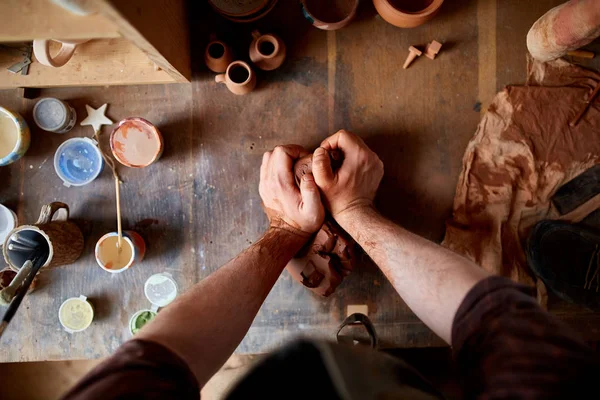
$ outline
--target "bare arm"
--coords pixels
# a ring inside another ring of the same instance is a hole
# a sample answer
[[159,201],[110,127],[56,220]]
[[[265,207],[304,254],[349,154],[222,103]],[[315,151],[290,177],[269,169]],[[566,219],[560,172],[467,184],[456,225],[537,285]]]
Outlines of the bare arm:
[[[472,262],[438,245],[407,231],[381,216],[373,207],[373,199],[383,175],[383,165],[375,153],[370,150],[359,137],[344,131],[340,131],[324,141],[313,155],[313,171],[317,184],[324,195],[327,206],[338,223],[354,238],[376,263],[414,313],[438,335],[450,344],[453,319],[460,304],[469,290],[488,274]],[[343,163],[339,171],[332,171],[327,151],[340,149],[344,155]]]
[[273,152],[265,153],[261,170],[261,181],[259,189],[271,227],[260,240],[224,266],[195,286],[162,312],[135,337],[157,342],[171,349],[187,362],[202,387],[227,359],[244,337],[263,302],[288,262],[306,242],[312,233],[319,229],[323,222],[324,212],[318,189],[311,175],[307,175],[301,183],[300,191],[296,186],[292,173],[293,161],[307,153],[298,146],[277,147]]
[[361,207],[338,216],[336,220],[361,246],[379,267],[406,303],[426,325],[447,342],[451,344],[451,332],[454,316],[460,304],[470,289],[489,274],[475,264],[451,251],[408,231],[386,219],[371,207]]

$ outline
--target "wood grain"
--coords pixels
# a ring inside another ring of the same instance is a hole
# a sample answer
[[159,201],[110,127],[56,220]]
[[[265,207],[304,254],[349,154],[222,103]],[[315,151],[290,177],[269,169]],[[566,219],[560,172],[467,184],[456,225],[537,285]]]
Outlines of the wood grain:
[[[109,102],[108,116],[115,121],[138,115],[154,123],[163,134],[166,148],[161,159],[150,167],[137,170],[121,167],[123,227],[141,232],[149,246],[145,261],[122,274],[112,275],[100,269],[93,258],[93,246],[103,234],[116,230],[113,177],[107,169],[89,186],[65,189],[52,167],[52,157],[59,144],[71,136],[92,136],[91,129],[78,126],[65,136],[43,132],[32,125],[32,146],[23,160],[0,170],[0,201],[18,212],[19,220],[26,224],[34,221],[41,205],[58,199],[70,205],[72,218],[78,219],[87,238],[83,255],[76,264],[42,272],[39,289],[27,297],[7,332],[0,361],[93,358],[108,355],[128,338],[127,323],[133,313],[150,305],[143,295],[143,283],[153,273],[169,271],[182,292],[220,267],[261,235],[267,225],[258,193],[259,167],[263,153],[278,144],[297,143],[313,150],[331,132],[344,127],[362,136],[385,162],[385,176],[377,198],[378,207],[387,217],[434,241],[440,241],[450,212],[463,152],[479,121],[480,93],[480,59],[478,3],[465,0],[444,3],[439,15],[427,25],[410,30],[395,28],[378,17],[370,2],[362,2],[356,22],[332,34],[315,29],[301,16],[298,6],[281,0],[271,15],[253,25],[236,25],[214,16],[206,5],[195,4],[190,11],[191,18],[210,15],[206,24],[192,24],[192,40],[194,75],[192,84],[116,87],[62,88],[44,89],[41,95],[58,97],[72,103],[82,120],[86,103],[96,107]],[[363,255],[358,266],[331,297],[324,299],[313,295],[284,272],[273,289],[237,351],[244,353],[264,352],[298,335],[333,338],[349,304],[366,304],[384,347],[440,346],[444,343],[419,321],[367,257]],[[236,96],[214,82],[214,75],[203,66],[203,51],[211,32],[232,46],[240,59],[247,61],[252,29],[279,34],[287,45],[288,58],[281,68],[270,73],[258,72],[258,88],[249,96]],[[496,3],[496,85],[525,82],[525,36],[533,20],[559,1],[543,0],[543,5],[507,0]],[[56,315],[62,300],[81,294],[88,296],[96,308],[96,319],[88,330],[72,335],[62,331]],[[599,315],[554,301],[550,307],[587,338],[600,338]],[[407,71],[401,68],[410,45],[422,46],[434,39],[445,44],[435,61],[420,57]],[[21,112],[30,123],[34,101],[18,98],[13,91],[0,92],[0,104]],[[110,128],[105,128],[100,140],[106,150]]]
[[30,41],[34,39],[52,39],[56,38],[65,39],[115,38],[120,36],[117,26],[101,15],[78,16],[69,12],[47,0],[3,0],[0,9],[0,42],[9,42]]
[[[17,60],[0,52],[0,67],[0,88],[27,87],[39,88],[48,87],[73,86],[126,85],[132,85],[144,83],[171,83],[175,80],[166,72],[162,70],[156,70],[154,64],[143,51],[137,48],[134,44],[123,38],[93,40],[78,46],[71,60],[64,67],[56,68],[45,66],[35,60],[30,66],[28,75],[14,74],[5,69]],[[52,42],[51,51],[55,51],[59,44]]]

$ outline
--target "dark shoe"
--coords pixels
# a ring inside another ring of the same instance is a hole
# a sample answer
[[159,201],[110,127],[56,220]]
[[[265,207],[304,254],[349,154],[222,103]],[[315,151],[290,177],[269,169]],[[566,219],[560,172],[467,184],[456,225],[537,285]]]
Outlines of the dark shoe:
[[550,290],[563,299],[593,309],[600,309],[600,233],[585,227],[560,221],[542,221],[535,225],[529,237],[527,247],[527,257],[529,266],[533,271],[546,285]]

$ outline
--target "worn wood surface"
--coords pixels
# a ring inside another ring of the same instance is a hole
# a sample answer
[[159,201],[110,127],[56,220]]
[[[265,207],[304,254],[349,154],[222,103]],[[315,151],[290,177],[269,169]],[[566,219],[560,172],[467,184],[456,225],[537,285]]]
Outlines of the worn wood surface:
[[[20,57],[0,52],[0,88],[29,87],[33,88],[75,86],[124,85],[134,85],[142,83],[170,83],[175,82],[174,78],[164,70],[158,70],[147,54],[127,39],[123,38],[99,39],[84,43],[78,46],[71,60],[61,68],[54,68],[40,64],[36,60],[31,64],[27,75],[15,74],[7,70],[9,66],[22,60]],[[51,46],[52,54],[56,54],[61,45],[52,41]]]
[[115,38],[120,36],[118,27],[103,16],[98,14],[83,16],[73,14],[48,0],[2,0],[0,7],[0,42],[7,42],[24,41],[36,39],[76,39],[99,38]]
[[[191,84],[97,88],[46,89],[41,94],[68,100],[84,118],[86,102],[96,107],[109,102],[108,115],[114,120],[139,115],[155,123],[165,135],[165,151],[159,162],[145,169],[119,168],[125,182],[121,191],[124,228],[137,230],[148,240],[147,260],[124,273],[112,276],[99,268],[93,257],[93,246],[104,233],[116,230],[114,190],[109,169],[90,185],[80,188],[64,188],[52,167],[53,152],[67,137],[92,135],[91,129],[78,126],[66,136],[43,132],[32,126],[32,146],[24,158],[10,167],[0,168],[0,201],[17,211],[21,223],[33,222],[43,204],[57,199],[69,204],[73,217],[79,220],[86,235],[85,255],[75,264],[43,272],[38,291],[28,295],[6,333],[0,350],[0,361],[93,358],[108,355],[128,338],[127,324],[131,314],[150,305],[143,295],[143,284],[151,274],[164,271],[172,273],[183,291],[209,274],[259,237],[266,227],[257,188],[262,153],[279,144],[298,143],[312,149],[327,135],[342,127],[360,134],[384,161],[386,173],[376,202],[385,215],[415,232],[438,242],[442,239],[445,220],[449,217],[464,148],[476,129],[482,108],[504,84],[525,82],[525,35],[530,25],[549,8],[561,1],[545,0],[524,3],[516,0],[447,1],[439,15],[427,25],[409,30],[396,29],[378,17],[369,1],[362,2],[357,21],[341,31],[327,32],[314,29],[302,17],[295,1],[281,0],[272,14],[255,24],[239,27],[213,16],[203,7],[191,9],[194,78]],[[349,305],[366,304],[384,346],[431,346],[443,344],[411,312],[376,268],[363,256],[362,263],[329,299],[317,298],[283,273],[239,348],[238,352],[264,352],[298,334],[332,338]],[[253,29],[280,34],[288,48],[288,59],[279,71],[260,73],[256,92],[240,98],[227,92],[201,64],[203,49],[211,30],[233,45],[239,58],[246,59]],[[61,330],[57,315],[62,300],[81,294],[88,296],[95,306],[96,318],[87,331],[71,335]],[[577,308],[551,303],[556,312],[588,337],[600,337],[600,318]],[[424,45],[434,39],[445,43],[436,61],[421,57],[406,71],[400,69],[410,45]],[[22,113],[30,122],[34,101],[18,98],[13,91],[0,92],[0,103]],[[102,144],[106,149],[109,129],[105,129]]]

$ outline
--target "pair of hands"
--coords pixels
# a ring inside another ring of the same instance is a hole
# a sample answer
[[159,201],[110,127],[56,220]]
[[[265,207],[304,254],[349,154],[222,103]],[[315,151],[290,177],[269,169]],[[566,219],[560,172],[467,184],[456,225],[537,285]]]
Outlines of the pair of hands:
[[[307,237],[321,228],[325,215],[325,207],[329,210],[333,218],[339,221],[340,217],[363,207],[372,207],[376,191],[383,176],[383,164],[376,154],[368,148],[361,138],[351,133],[342,130],[324,140],[313,154],[313,174],[304,174],[299,190],[294,179],[293,166],[296,160],[311,153],[298,145],[278,146],[271,152],[264,153],[260,174],[259,192],[271,227],[286,229]],[[337,171],[332,170],[329,154],[333,150],[342,151],[344,158],[341,166]]]

